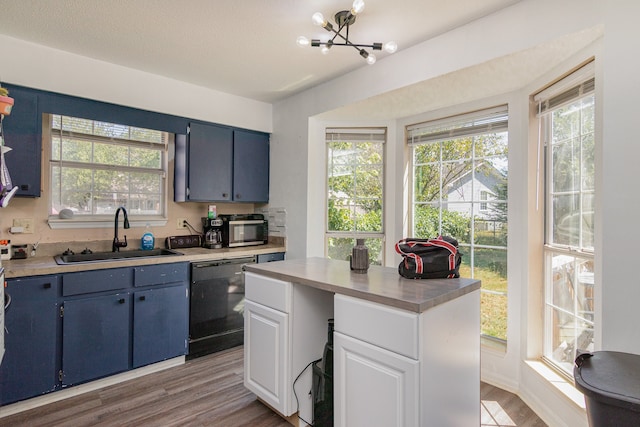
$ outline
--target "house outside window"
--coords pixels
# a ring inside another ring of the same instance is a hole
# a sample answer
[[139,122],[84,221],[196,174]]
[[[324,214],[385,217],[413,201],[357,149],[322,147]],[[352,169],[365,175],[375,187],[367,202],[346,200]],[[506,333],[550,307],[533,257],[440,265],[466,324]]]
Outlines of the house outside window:
[[545,178],[546,182],[545,203],[544,284],[545,293],[543,359],[571,377],[577,350],[593,351],[594,347],[594,282],[594,226],[595,186],[595,82],[592,62],[534,97],[537,104],[542,140],[546,153]]
[[49,115],[51,133],[50,170],[51,195],[49,210],[50,218],[55,218],[62,209],[68,209],[74,212],[74,218],[83,220],[111,218],[119,206],[124,206],[130,215],[152,219],[164,217],[166,208],[166,182],[168,133],[164,132],[59,115]]
[[329,259],[348,260],[357,239],[365,239],[365,244],[368,248],[371,264],[384,265],[384,159],[386,135],[386,129],[382,128],[365,129],[359,128],[327,128],[326,133],[327,167],[327,216],[325,240],[325,253]]
[[505,344],[507,336],[507,245],[508,113],[506,105],[454,117],[412,125],[407,128],[407,141],[410,146],[412,175],[410,209],[410,233],[413,238],[432,238],[442,235],[448,235],[458,240],[462,255],[461,276],[474,278],[482,280],[481,297],[481,334],[486,337]]

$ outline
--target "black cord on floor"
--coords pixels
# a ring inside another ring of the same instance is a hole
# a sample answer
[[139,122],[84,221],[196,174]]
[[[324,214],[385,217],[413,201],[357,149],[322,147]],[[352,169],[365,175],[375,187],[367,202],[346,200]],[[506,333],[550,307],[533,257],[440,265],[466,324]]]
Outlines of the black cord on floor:
[[313,423],[308,421],[307,421],[300,416],[299,411],[299,402],[295,388],[296,383],[301,376],[309,367],[315,363],[322,361],[322,358],[321,358],[311,362],[307,365],[303,369],[298,375],[295,379],[292,386],[297,408],[295,412],[298,412],[298,418],[310,426],[313,427]]

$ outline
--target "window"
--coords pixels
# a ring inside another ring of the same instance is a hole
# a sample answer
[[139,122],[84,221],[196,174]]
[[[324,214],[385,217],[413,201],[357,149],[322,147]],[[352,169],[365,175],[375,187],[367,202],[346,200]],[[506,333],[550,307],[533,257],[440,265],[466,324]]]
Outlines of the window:
[[485,212],[486,212],[488,208],[488,204],[486,202],[488,199],[488,195],[489,193],[490,192],[482,190],[484,191],[480,191],[480,199],[481,203],[480,204],[480,211]]
[[383,253],[384,232],[383,223],[384,144],[386,137],[386,129],[326,129],[327,162],[327,215],[326,238],[326,256],[332,259],[348,260],[357,238],[363,238],[368,249],[371,263],[379,265],[384,264]]
[[166,158],[168,134],[164,132],[59,115],[50,115],[51,131],[50,173],[51,195],[49,216],[56,217],[62,208],[74,211],[74,218],[83,220],[111,218],[118,207],[125,206],[130,216],[143,216],[147,218],[160,218],[165,216],[166,174]]
[[476,278],[482,280],[481,299],[481,333],[485,336],[505,343],[507,336],[507,236],[508,114],[505,106],[440,120],[413,125],[407,128],[408,142],[410,147],[412,176],[410,209],[411,235],[420,238],[432,238],[442,234],[458,239],[462,255],[461,276]]
[[544,144],[546,155],[545,175],[546,179],[544,267],[545,295],[544,359],[571,376],[577,349],[593,351],[594,335],[594,252],[595,148],[595,106],[593,63],[535,96],[539,113],[541,140]]

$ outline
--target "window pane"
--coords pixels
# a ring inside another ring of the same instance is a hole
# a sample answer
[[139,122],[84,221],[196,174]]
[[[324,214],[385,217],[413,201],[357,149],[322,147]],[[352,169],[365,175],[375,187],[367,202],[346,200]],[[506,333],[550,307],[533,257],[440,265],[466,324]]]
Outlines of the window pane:
[[98,164],[121,166],[129,166],[129,148],[118,145],[111,144],[95,143],[94,146],[94,162]]
[[473,167],[474,165],[472,161],[458,161],[454,162],[447,162],[442,164],[442,199],[454,202],[457,201],[472,201],[474,196],[473,192],[475,184],[473,174]]
[[595,149],[594,134],[591,133],[582,137],[582,163],[581,161],[582,187],[583,190],[595,190],[595,162],[594,158],[595,154]]
[[[328,258],[332,259],[349,261],[352,250],[356,243],[356,239],[352,238],[332,237],[328,237]],[[380,238],[365,238],[365,244],[368,248],[370,264],[373,265],[382,265],[382,254],[383,240]]]
[[[111,215],[119,205],[127,207],[129,214],[152,215],[163,215],[166,179],[165,161],[166,149],[166,133],[148,129],[134,128],[124,125],[56,115],[51,115],[52,136],[51,141],[51,203],[50,214],[55,215],[63,208],[71,209],[79,215]],[[138,141],[150,142],[160,144],[151,148],[142,146]],[[59,129],[73,134],[66,133],[60,134]]]
[[[458,239],[463,262],[460,273],[462,277],[478,278],[482,280],[481,308],[482,312],[482,333],[506,341],[507,317],[507,215],[508,132],[491,132],[489,128],[485,128],[474,134],[444,141],[412,145],[413,172],[412,237],[423,238],[433,238],[443,234]],[[457,129],[470,128],[485,119],[481,114],[477,117],[464,116],[466,121],[450,125]],[[429,124],[425,124],[422,138],[428,140],[431,130]]]
[[575,190],[579,190],[580,186],[579,174],[580,156],[580,144],[578,139],[571,139],[560,144],[552,146],[553,154],[553,179],[552,183],[554,192],[559,192]]
[[414,167],[414,200],[417,202],[427,202],[436,201],[439,199],[440,191],[440,170],[439,166],[427,165],[423,165]]
[[132,147],[130,150],[130,166],[135,167],[147,168],[154,169],[161,169],[162,165],[162,153],[158,150],[154,150]]
[[92,148],[91,143],[75,138],[68,138],[64,137],[62,141],[62,161],[86,162],[88,163],[92,161]]
[[507,132],[501,133],[479,135],[475,137],[475,159],[494,157],[506,157],[508,150],[508,141]]
[[476,216],[474,219],[474,232],[475,236],[474,240],[476,244],[492,246],[506,246],[507,242],[507,226],[506,203],[487,203],[487,212],[491,215],[485,216]]
[[428,163],[438,162],[440,158],[440,143],[427,143],[415,146],[414,147],[414,165],[419,166],[417,165]]
[[459,139],[451,140],[441,142],[442,154],[442,161],[453,160],[471,159],[472,157],[473,143],[472,138],[463,138]]
[[595,135],[594,94],[582,96],[570,89],[564,93],[553,95],[557,98],[575,96],[575,101],[555,109],[551,107],[542,118],[547,140],[551,140],[551,146],[547,147],[546,160],[547,183],[545,229],[545,307],[544,356],[571,376],[577,349],[593,351],[594,321],[593,289],[594,285],[593,257],[588,254],[594,250],[595,163]]
[[336,133],[328,133],[326,137],[349,136],[354,140],[340,141],[327,141],[327,220],[326,232],[351,232],[354,236],[347,238],[327,236],[327,250],[328,256],[343,259],[343,253],[349,254],[355,242],[355,235],[359,233],[383,233],[383,190],[384,184],[383,153],[384,147],[382,142],[367,141],[369,134],[353,134],[346,132],[342,134]]

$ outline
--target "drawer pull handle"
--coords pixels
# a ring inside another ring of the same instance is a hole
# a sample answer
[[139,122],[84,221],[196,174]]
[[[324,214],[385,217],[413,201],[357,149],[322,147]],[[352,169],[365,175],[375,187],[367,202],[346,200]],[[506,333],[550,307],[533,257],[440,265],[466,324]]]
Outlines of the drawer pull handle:
[[139,300],[141,301],[145,301],[146,297],[144,296],[140,296]]
[[44,289],[50,289],[52,287],[51,283],[46,283],[43,285]]
[[120,298],[118,301],[118,303],[123,304],[125,303],[125,299],[124,298]]

